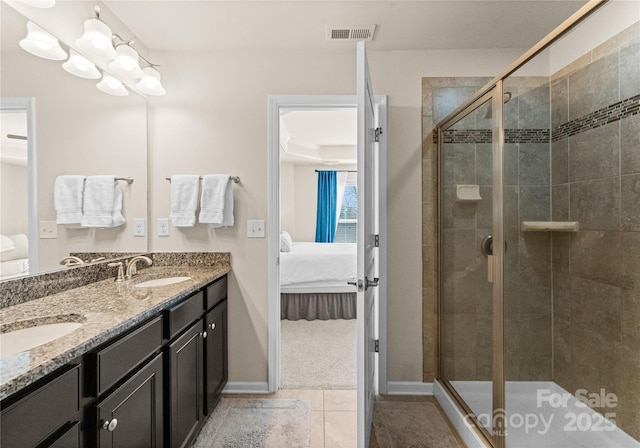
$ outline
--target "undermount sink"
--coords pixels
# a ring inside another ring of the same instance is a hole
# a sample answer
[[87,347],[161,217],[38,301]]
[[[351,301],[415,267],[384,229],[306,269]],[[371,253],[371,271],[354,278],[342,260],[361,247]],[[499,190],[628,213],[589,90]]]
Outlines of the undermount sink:
[[8,332],[0,333],[0,358],[5,358],[12,355],[32,349],[60,338],[82,327],[84,323],[74,322],[36,323],[37,321],[25,323],[26,327],[13,330]]
[[186,281],[191,279],[191,277],[183,276],[179,276],[175,277],[167,277],[155,279],[145,281],[132,285],[137,288],[145,288],[166,286],[169,285]]

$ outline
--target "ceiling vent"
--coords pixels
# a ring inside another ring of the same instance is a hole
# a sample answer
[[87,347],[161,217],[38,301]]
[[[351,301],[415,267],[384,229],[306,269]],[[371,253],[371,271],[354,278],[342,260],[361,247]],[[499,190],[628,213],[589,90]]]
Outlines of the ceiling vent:
[[333,41],[372,41],[375,33],[376,25],[358,25],[354,26],[339,26],[327,27],[327,39]]

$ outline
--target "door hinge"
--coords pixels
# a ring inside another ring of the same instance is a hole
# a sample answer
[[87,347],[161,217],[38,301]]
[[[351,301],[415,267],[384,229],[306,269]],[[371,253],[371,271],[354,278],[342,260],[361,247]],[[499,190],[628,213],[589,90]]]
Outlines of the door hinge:
[[379,353],[379,341],[377,338],[374,342],[374,351],[377,353]]
[[382,133],[382,128],[378,127],[374,129],[375,133],[375,139],[374,137],[375,142],[379,142],[380,141],[380,137]]
[[374,245],[375,247],[379,247],[380,245],[380,236],[376,234],[375,236],[374,234]]

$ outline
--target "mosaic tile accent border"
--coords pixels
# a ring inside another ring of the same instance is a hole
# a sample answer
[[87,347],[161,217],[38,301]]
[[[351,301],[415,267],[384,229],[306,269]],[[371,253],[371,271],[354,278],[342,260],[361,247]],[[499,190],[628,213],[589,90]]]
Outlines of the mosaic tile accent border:
[[[444,143],[456,144],[492,143],[492,130],[446,130],[444,133]],[[505,143],[550,143],[550,129],[505,129]],[[434,143],[437,143],[437,134],[434,132]]]
[[552,141],[558,141],[591,129],[597,128],[633,115],[640,114],[640,95],[635,96],[613,104],[582,117],[570,121],[559,126],[552,131]]

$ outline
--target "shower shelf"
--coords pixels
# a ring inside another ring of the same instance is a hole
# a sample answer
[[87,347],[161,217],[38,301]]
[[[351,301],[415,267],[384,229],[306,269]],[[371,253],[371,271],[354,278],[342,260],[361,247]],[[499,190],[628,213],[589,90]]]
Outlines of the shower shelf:
[[579,227],[578,222],[574,221],[522,221],[521,231],[526,232],[542,232],[547,231],[570,232],[578,232]]

